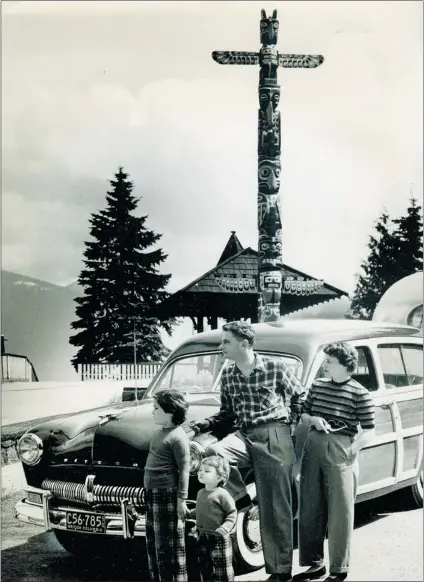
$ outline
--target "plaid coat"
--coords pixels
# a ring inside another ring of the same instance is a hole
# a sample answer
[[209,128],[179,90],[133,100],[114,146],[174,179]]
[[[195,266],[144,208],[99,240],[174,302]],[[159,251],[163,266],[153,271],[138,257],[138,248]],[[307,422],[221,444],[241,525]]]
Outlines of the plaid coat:
[[152,582],[187,582],[186,552],[185,541],[185,523],[177,516],[177,489],[172,487],[167,489],[145,489],[146,509],[146,545],[149,571]]

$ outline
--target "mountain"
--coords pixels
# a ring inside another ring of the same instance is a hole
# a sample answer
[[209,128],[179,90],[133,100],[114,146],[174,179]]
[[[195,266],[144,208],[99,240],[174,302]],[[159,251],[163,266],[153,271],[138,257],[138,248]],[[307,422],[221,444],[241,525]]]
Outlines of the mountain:
[[75,297],[78,296],[82,296],[83,294],[83,289],[78,283],[78,281],[74,281],[74,282],[66,286],[65,288],[73,293]]
[[[6,338],[6,352],[27,356],[35,368],[39,381],[60,381],[79,380],[78,376],[71,364],[71,359],[78,349],[69,344],[69,336],[74,333],[69,324],[76,319],[74,298],[83,294],[83,290],[76,281],[67,286],[60,286],[38,279],[4,270],[1,270],[1,332]],[[164,357],[170,351],[168,347],[164,346]],[[164,341],[168,337],[165,331],[161,331]]]
[[36,371],[39,381],[63,381],[79,379],[70,361],[75,352],[75,348],[69,344],[69,338],[71,334],[70,322],[75,319],[75,308],[74,297],[81,293],[73,286],[64,287],[41,280],[7,271],[1,270],[1,325],[2,333],[6,339],[6,352],[24,355],[31,361]]

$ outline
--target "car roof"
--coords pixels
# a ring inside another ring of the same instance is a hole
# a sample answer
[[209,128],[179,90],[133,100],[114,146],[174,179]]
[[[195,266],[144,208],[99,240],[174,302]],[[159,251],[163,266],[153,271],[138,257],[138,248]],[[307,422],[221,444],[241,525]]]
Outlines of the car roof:
[[[280,320],[276,322],[253,324],[255,331],[255,341],[254,350],[274,352],[279,351],[299,356],[303,359],[309,354],[316,351],[319,345],[336,341],[358,340],[374,337],[397,337],[404,336],[421,338],[420,330],[410,326],[380,322],[360,320],[338,319],[304,319],[300,320]],[[180,345],[174,352],[173,356],[181,356],[189,353],[216,350],[221,340],[222,329],[217,329],[193,335]]]

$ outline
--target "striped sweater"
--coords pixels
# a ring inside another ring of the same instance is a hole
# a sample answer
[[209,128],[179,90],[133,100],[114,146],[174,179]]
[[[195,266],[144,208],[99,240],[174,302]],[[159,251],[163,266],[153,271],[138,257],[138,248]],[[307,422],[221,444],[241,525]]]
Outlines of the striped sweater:
[[318,416],[323,418],[328,421],[333,420],[343,421],[348,426],[337,432],[351,436],[355,436],[358,431],[358,423],[364,429],[371,429],[375,427],[375,407],[373,399],[368,390],[352,378],[344,382],[339,383],[327,378],[322,378],[314,381],[303,404],[302,412],[314,416]]

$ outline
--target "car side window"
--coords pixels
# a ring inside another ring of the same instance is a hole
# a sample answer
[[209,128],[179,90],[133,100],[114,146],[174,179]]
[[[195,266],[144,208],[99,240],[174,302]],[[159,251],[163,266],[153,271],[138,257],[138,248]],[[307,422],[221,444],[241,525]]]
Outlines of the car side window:
[[401,354],[402,354],[405,367],[408,378],[408,384],[410,385],[423,384],[423,346],[409,344],[409,345],[401,345]]
[[423,379],[422,364],[422,357],[423,351],[421,346],[409,344],[387,344],[378,346],[378,352],[380,359],[385,384],[387,389],[400,388],[422,383]]
[[[370,350],[367,346],[355,346],[358,353],[358,363],[356,371],[352,374],[352,378],[359,382],[359,383],[370,391],[374,391],[378,389],[378,383],[374,365]],[[317,373],[316,378],[321,378],[325,377],[322,364]]]

